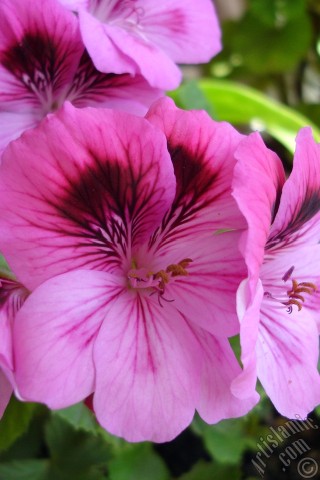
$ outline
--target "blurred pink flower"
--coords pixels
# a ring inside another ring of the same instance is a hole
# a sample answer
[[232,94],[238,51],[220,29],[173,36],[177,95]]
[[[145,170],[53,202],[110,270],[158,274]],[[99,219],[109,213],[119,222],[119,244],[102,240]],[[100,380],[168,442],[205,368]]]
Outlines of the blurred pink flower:
[[23,398],[44,402],[52,408],[61,408],[79,401],[94,392],[93,406],[99,422],[108,430],[131,441],[151,440],[164,441],[171,439],[190,423],[196,409],[208,423],[244,414],[257,402],[257,394],[242,402],[230,393],[230,383],[241,371],[226,337],[239,331],[235,305],[235,292],[245,273],[245,264],[236,246],[245,223],[231,195],[231,179],[235,161],[234,152],[243,137],[227,124],[214,122],[203,112],[185,112],[178,110],[170,100],[162,100],[153,106],[145,119],[114,111],[90,109],[77,110],[68,105],[11,144],[4,154],[0,174],[0,199],[3,209],[0,219],[0,246],[13,270],[33,292],[18,313],[14,333],[16,376],[19,392]]
[[115,108],[137,114],[144,115],[152,102],[162,96],[162,92],[151,87],[141,75],[133,76],[128,74],[116,75],[109,69],[105,75],[96,70],[82,43],[77,18],[54,0],[33,0],[31,4],[23,0],[3,0],[0,4],[0,117],[1,124],[0,139],[0,154],[11,140],[15,139],[26,129],[36,126],[45,115],[56,110],[67,100],[80,108],[89,106]]
[[1,270],[0,273],[0,418],[1,418],[12,394],[14,384],[13,375],[13,363],[12,340],[12,336],[13,322],[17,312],[20,309],[28,294],[27,290],[9,274]]
[[142,74],[150,84],[161,89],[172,89],[177,87],[181,80],[181,73],[175,63],[206,63],[221,50],[220,30],[216,14],[211,0],[59,0],[67,7],[78,12],[82,37],[88,51],[97,69],[104,72],[112,71],[116,73]]
[[248,232],[242,237],[241,246],[248,268],[248,280],[243,282],[238,291],[238,308],[241,326],[242,360],[245,369],[233,386],[233,392],[242,398],[252,394],[258,376],[266,392],[281,415],[293,418],[304,418],[320,401],[320,379],[317,367],[319,352],[319,341],[317,325],[319,321],[320,291],[320,179],[319,175],[320,147],[313,141],[310,128],[304,128],[298,135],[292,173],[286,183],[282,165],[278,157],[265,147],[257,133],[243,142],[237,153],[239,161],[235,170],[234,196],[248,223]]

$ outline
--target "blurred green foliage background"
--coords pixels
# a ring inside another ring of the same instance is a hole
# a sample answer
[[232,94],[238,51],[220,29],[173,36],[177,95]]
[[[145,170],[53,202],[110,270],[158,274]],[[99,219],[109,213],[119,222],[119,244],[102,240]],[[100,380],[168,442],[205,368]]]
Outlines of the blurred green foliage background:
[[[0,480],[205,480],[272,479],[302,479],[298,466],[299,460],[305,456],[312,458],[320,466],[319,436],[320,424],[320,410],[312,415],[315,428],[291,436],[275,449],[269,457],[263,456],[264,466],[260,463],[260,471],[255,468],[254,461],[272,427],[285,426],[286,420],[276,413],[269,401],[261,390],[261,403],[244,418],[227,420],[211,427],[196,417],[191,427],[173,441],[163,445],[154,445],[150,443],[132,444],[111,436],[98,426],[90,410],[83,403],[58,412],[49,412],[44,406],[24,403],[12,400],[0,424]],[[181,108],[205,108],[215,119],[229,121],[242,131],[260,130],[269,146],[279,153],[289,171],[295,135],[302,126],[312,125],[316,139],[320,139],[320,0],[221,0],[218,5],[222,21],[224,50],[208,65],[185,70],[186,81],[178,90],[170,94]],[[303,439],[308,448],[285,466],[278,456],[297,439]],[[319,474],[307,478],[320,478]]]

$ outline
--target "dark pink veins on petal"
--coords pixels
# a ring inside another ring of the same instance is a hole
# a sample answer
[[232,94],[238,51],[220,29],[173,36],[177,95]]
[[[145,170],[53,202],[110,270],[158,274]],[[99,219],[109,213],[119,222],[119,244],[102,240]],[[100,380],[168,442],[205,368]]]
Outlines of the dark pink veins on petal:
[[304,225],[314,217],[320,210],[320,191],[309,191],[302,202],[302,203],[297,205],[296,210],[287,224],[284,229],[278,232],[269,237],[266,248],[268,250],[275,248],[279,245],[289,245],[300,237],[300,232]]
[[161,226],[155,233],[151,239],[150,246],[155,242],[161,232],[165,232],[162,238],[162,245],[178,237],[175,230],[179,227],[185,232],[184,226],[188,229],[188,223],[194,219],[204,210],[226,193],[225,187],[219,189],[218,182],[219,173],[204,161],[191,152],[183,145],[170,146],[169,142],[168,148],[173,163],[177,184],[176,194],[171,208],[165,216]]

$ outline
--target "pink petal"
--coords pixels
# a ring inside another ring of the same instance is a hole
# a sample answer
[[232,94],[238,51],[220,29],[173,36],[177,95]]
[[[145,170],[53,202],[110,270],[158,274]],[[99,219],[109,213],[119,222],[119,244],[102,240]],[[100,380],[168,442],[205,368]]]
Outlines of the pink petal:
[[233,171],[235,164],[234,152],[243,138],[230,124],[214,122],[205,112],[197,111],[188,112],[178,109],[170,99],[161,99],[152,106],[146,117],[150,122],[165,132],[168,142],[168,148],[171,155],[177,182],[177,191],[171,210],[166,216],[161,230],[153,240],[154,244],[159,243],[163,255],[172,248],[172,244],[182,243],[189,241],[195,243],[196,239],[211,232],[213,236],[223,230],[239,230],[244,228],[245,222],[231,194],[231,184]]
[[[320,285],[320,278],[318,266],[320,261],[320,246],[306,246],[295,250],[279,252],[273,256],[269,255],[268,260],[262,265],[261,274],[263,285],[259,281],[256,293],[248,308],[244,288],[240,288],[238,294],[238,310],[241,326],[242,362],[245,370],[233,384],[233,392],[242,399],[254,390],[257,376],[257,364],[259,377],[272,401],[282,414],[293,417],[293,413],[286,410],[285,402],[293,404],[292,408],[298,408],[301,397],[299,390],[305,378],[302,369],[306,369],[307,381],[314,382],[317,390],[317,368],[318,346],[317,339],[312,340],[309,350],[308,338],[315,329],[315,324],[318,319],[319,293],[303,293],[305,301],[301,303],[302,307],[300,313],[297,306],[293,305],[292,313],[287,312],[288,307],[281,303],[290,300],[286,293],[291,289],[292,283],[291,278],[295,278],[299,282],[311,282],[318,286]],[[307,388],[304,397],[307,405],[315,401],[317,393]],[[284,280],[286,271],[294,265],[292,277]],[[290,366],[293,353],[296,360],[296,365]],[[300,410],[295,413],[303,416]],[[277,389],[281,390],[281,394],[276,393]],[[293,402],[294,395],[298,399]],[[298,365],[300,357],[302,364]],[[284,381],[285,374],[288,378]],[[263,378],[268,378],[264,383]],[[291,387],[287,390],[287,384]]]
[[[0,142],[1,150],[5,147],[4,140],[8,142],[18,137],[24,128],[29,128],[37,123],[48,112],[57,108],[67,86],[72,80],[79,61],[84,48],[81,42],[77,19],[54,0],[33,0],[32,4],[19,0],[3,0],[0,6],[0,95],[1,109],[0,116],[1,122],[5,129],[5,135]],[[16,129],[14,129],[13,116],[8,129],[7,125],[8,115],[16,113]]]
[[176,307],[190,319],[215,334],[233,335],[238,332],[239,327],[236,315],[235,294],[239,284],[246,274],[245,263],[238,250],[238,241],[245,227],[245,222],[231,194],[231,185],[233,170],[235,163],[234,153],[243,137],[229,125],[212,121],[205,112],[187,112],[177,109],[171,100],[160,100],[152,107],[147,116],[148,120],[164,131],[168,139],[168,146],[173,162],[177,184],[177,192],[171,208],[165,217],[160,228],[151,239],[149,249],[153,252],[156,271],[170,264],[175,264],[187,257],[193,261],[188,268],[189,276],[177,278],[168,291],[168,298],[174,298]]
[[148,440],[158,442],[170,441],[191,423],[199,390],[199,382],[198,373],[202,355],[194,335],[182,317],[169,303],[162,308],[153,297],[146,298],[129,291],[121,297],[108,314],[108,319],[101,327],[94,349],[94,354],[96,369],[96,389],[94,397],[94,409],[98,420],[110,433],[123,437],[128,441],[141,441]]
[[117,277],[101,272],[75,270],[69,273],[52,278],[37,288],[31,295],[17,314],[14,331],[14,344],[17,388],[21,397],[27,400],[32,400],[45,403],[51,408],[62,408],[80,401],[91,394],[94,388],[95,372],[92,355],[93,346],[101,324],[105,319],[108,303],[118,296],[122,288],[121,283]]
[[258,133],[254,133],[245,139],[240,145],[236,152],[236,157],[238,161],[234,171],[233,190],[233,195],[241,211],[244,215],[248,224],[248,230],[244,232],[240,244],[240,248],[246,260],[250,281],[248,286],[253,296],[256,287],[256,283],[259,275],[259,269],[263,261],[265,245],[267,240],[273,215],[277,208],[280,199],[281,189],[285,179],[283,167],[280,160],[275,153],[267,149]]
[[212,4],[209,0],[189,0],[185,1],[175,0],[160,2],[153,0],[137,0],[133,3],[116,1],[111,2],[105,1],[90,2],[86,5],[78,1],[76,7],[79,12],[81,30],[84,42],[97,68],[106,72],[111,70],[116,73],[140,73],[147,79],[150,84],[159,88],[170,89],[177,87],[181,79],[181,74],[173,62],[190,63],[208,62],[221,48],[219,25]]
[[[262,266],[261,273],[266,291],[272,292],[273,296],[279,299],[290,300],[287,294],[292,288],[292,279],[296,280],[298,283],[305,282],[314,284],[317,290],[310,289],[310,293],[302,292],[304,300],[301,304],[304,312],[307,309],[315,322],[320,326],[319,312],[320,308],[320,273],[319,269],[320,259],[320,245],[318,242],[314,245],[302,244],[297,245],[295,244],[290,248],[284,248],[276,252],[276,255],[269,254],[269,261]],[[291,272],[290,277],[285,281],[287,271]]]
[[106,74],[99,72],[94,66],[86,51],[84,52],[72,84],[71,88],[66,95],[69,101],[78,108],[90,106],[98,108],[113,108],[144,116],[148,108],[152,103],[163,95],[162,91],[151,87],[141,75],[132,76],[128,74],[116,75],[112,73]]
[[10,383],[0,368],[0,420],[8,404],[13,390],[12,387]]
[[103,72],[113,72],[119,74],[123,73],[140,74],[153,86],[165,90],[177,88],[181,80],[181,72],[172,60],[160,49],[155,45],[119,27],[102,23],[87,12],[80,10],[79,15],[82,37],[88,51],[97,69]]
[[312,137],[312,130],[307,127],[300,130],[296,142],[296,148],[292,173],[284,186],[278,212],[272,227],[268,243],[268,248],[276,249],[284,247],[289,247],[293,244],[314,244],[318,243],[320,235],[320,180],[319,176],[320,146],[316,143]]
[[259,398],[258,394],[253,392],[250,398],[244,400],[240,400],[231,393],[231,383],[240,372],[241,370],[227,339],[219,339],[209,334],[203,332],[201,336],[200,329],[196,332],[202,348],[204,365],[201,377],[201,394],[197,409],[201,417],[208,423],[215,423],[223,419],[238,417],[247,413],[257,402]]
[[140,0],[137,4],[138,9],[140,4],[145,10],[145,16],[141,16],[141,25],[147,37],[166,52],[168,56],[178,63],[206,63],[221,50],[220,33],[220,29],[216,13],[213,6],[212,2],[208,0],[166,0],[159,2],[156,0]]
[[39,112],[36,110],[28,112],[23,113],[13,112],[0,112],[1,125],[0,134],[0,159],[4,150],[11,141],[19,137],[24,131],[37,125],[39,118]]
[[90,0],[59,0],[60,3],[69,9],[73,11],[76,11],[81,8],[87,8],[89,4]]
[[320,378],[317,368],[319,349],[318,333],[315,323],[306,310],[299,312],[295,310],[289,315],[285,310],[267,309],[263,306],[259,338],[257,346],[257,369],[259,378],[267,394],[280,414],[292,418],[305,418],[320,402]]
[[232,381],[232,390],[233,394],[242,399],[248,398],[254,394],[256,388],[257,376],[257,363],[256,346],[258,341],[260,320],[260,313],[264,292],[262,284],[260,280],[257,281],[255,293],[248,303],[248,292],[247,285],[248,281],[246,278],[240,285],[237,294],[237,310],[240,323],[241,362],[243,366],[243,371]]
[[[240,235],[234,232],[230,232],[214,236],[211,232],[204,240],[195,241],[193,248],[186,252],[183,243],[181,247],[182,252],[179,251],[180,242],[172,251],[176,259],[182,260],[184,256],[191,257],[193,262],[187,267],[188,275],[175,277],[166,288],[164,297],[173,301],[172,305],[180,311],[189,320],[215,335],[224,337],[239,334],[239,324],[236,312],[236,292],[240,282],[246,275],[245,265],[236,248]],[[161,255],[158,260],[162,260]]]
[[78,268],[114,270],[131,261],[130,245],[135,246],[145,240],[159,223],[171,204],[175,189],[175,179],[164,135],[143,119],[118,112],[101,109],[77,109],[67,105],[55,115],[48,118],[35,130],[26,132],[21,139],[11,144],[4,154],[0,182],[0,200],[3,211],[0,221],[2,236],[0,242],[1,249],[12,269],[30,289],[52,276]]
[[[53,91],[57,97],[72,80],[84,48],[81,41],[77,18],[61,6],[54,0],[33,0],[32,7],[22,0],[3,0],[0,7],[1,18],[0,49],[0,57],[3,68],[0,80],[5,76],[4,83],[0,96],[1,102],[15,102],[19,101],[29,102],[34,105],[44,104]],[[23,108],[23,103],[19,108]]]

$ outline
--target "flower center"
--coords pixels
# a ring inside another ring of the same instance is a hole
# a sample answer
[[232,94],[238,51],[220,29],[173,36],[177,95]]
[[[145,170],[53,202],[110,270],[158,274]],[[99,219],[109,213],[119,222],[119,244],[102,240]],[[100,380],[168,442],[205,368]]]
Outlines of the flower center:
[[[305,298],[306,294],[311,295],[317,291],[317,287],[314,283],[310,282],[300,282],[295,279],[291,279],[292,284],[291,289],[286,291],[286,295],[285,298],[278,298],[272,294],[267,290],[264,295],[268,298],[278,302],[287,307],[288,313],[292,313],[294,305],[300,312],[306,299]],[[283,282],[289,280],[294,270],[294,266],[292,266],[285,274],[282,278]]]
[[135,289],[149,289],[151,294],[157,293],[160,306],[160,299],[167,301],[172,301],[174,300],[169,300],[163,297],[166,287],[174,277],[185,276],[189,275],[187,268],[192,261],[191,259],[187,258],[175,264],[168,265],[165,270],[163,269],[156,272],[153,272],[144,268],[136,268],[134,260],[132,263],[133,268],[128,271],[129,287]]

